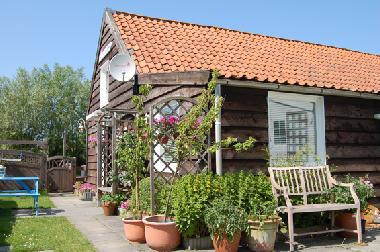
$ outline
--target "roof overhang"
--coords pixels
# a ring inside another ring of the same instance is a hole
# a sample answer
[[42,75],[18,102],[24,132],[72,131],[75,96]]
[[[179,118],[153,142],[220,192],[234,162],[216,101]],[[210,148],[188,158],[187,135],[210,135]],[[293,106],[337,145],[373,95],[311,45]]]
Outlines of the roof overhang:
[[291,85],[272,83],[268,83],[255,81],[241,80],[219,79],[217,83],[226,86],[241,87],[262,89],[269,90],[273,90],[285,92],[291,92],[307,94],[322,95],[338,96],[358,98],[367,99],[371,99],[380,100],[380,94],[371,93],[363,92],[357,92],[344,90],[321,88],[304,86],[296,85]]

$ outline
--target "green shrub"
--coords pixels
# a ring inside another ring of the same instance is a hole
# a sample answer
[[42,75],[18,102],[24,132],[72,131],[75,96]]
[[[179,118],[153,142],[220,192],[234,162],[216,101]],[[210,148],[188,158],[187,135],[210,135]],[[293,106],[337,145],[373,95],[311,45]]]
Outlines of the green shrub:
[[183,236],[187,237],[204,236],[209,234],[204,222],[204,215],[206,207],[209,206],[210,202],[214,199],[217,192],[213,186],[214,176],[209,173],[201,173],[199,174],[190,174],[182,177],[176,181],[173,187],[172,205],[173,213],[175,217],[177,226]]
[[[345,178],[344,183],[353,183],[356,194],[359,198],[361,211],[367,210],[368,206],[368,199],[375,196],[375,195],[372,183],[369,181],[368,177],[362,178],[354,178],[348,173]],[[335,186],[330,189],[329,193],[331,193],[336,203],[342,203],[353,204],[354,201],[351,195],[350,189],[347,187],[339,186]]]
[[[140,181],[139,192],[140,190],[140,211],[143,213],[150,214],[152,213],[151,208],[150,177],[146,177]],[[156,210],[159,215],[165,212],[166,203],[166,199],[169,191],[168,185],[166,185],[162,179],[155,179],[155,194]],[[136,201],[136,189],[134,188],[131,195],[131,205],[130,207],[132,211],[137,210]]]
[[118,207],[120,204],[120,202],[124,201],[126,197],[124,195],[118,194],[113,195],[108,193],[102,195],[101,200],[103,203],[107,202],[111,202],[117,205]]
[[233,241],[233,236],[237,233],[247,229],[248,226],[247,215],[245,211],[233,205],[228,198],[218,198],[212,202],[211,206],[207,207],[205,214],[205,222],[209,228],[211,235],[214,239],[219,240],[223,239],[223,236],[226,235],[229,241]]

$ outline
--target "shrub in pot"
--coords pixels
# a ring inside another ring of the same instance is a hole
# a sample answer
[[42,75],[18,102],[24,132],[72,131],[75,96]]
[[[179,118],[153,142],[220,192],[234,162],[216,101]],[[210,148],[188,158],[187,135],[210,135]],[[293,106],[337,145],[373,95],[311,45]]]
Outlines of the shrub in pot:
[[[363,178],[355,178],[348,174],[347,174],[344,181],[346,183],[353,183],[355,191],[359,199],[362,219],[362,234],[365,230],[365,221],[364,217],[365,213],[368,209],[368,199],[375,196],[374,192],[373,185],[369,180],[367,176]],[[356,229],[356,220],[354,210],[350,211],[344,211],[337,214],[335,221],[336,226],[348,229]],[[329,190],[332,195],[336,203],[345,203],[350,204],[355,203],[351,195],[349,188],[340,186],[336,186]],[[341,233],[345,236],[355,236],[357,235],[352,233],[346,232]]]
[[213,244],[215,251],[220,252],[236,252],[238,249],[240,239],[242,231],[247,229],[247,215],[245,211],[233,205],[228,198],[223,198],[219,199],[215,199],[211,204],[206,210],[205,215],[205,222],[208,227],[213,240]]
[[215,191],[213,186],[214,176],[209,173],[200,173],[198,174],[192,174],[186,175],[180,178],[175,182],[173,187],[172,208],[173,214],[174,214],[177,226],[183,237],[183,244],[186,249],[208,249],[212,247],[212,245],[208,229],[204,221],[204,216],[205,210],[209,205],[211,201],[215,198]]
[[271,184],[267,177],[262,173],[260,173],[251,180],[253,184],[248,184],[244,191],[248,191],[248,201],[249,211],[248,222],[249,226],[248,235],[248,239],[247,239],[249,248],[254,251],[273,251],[276,239],[276,235],[281,219],[276,212],[277,202],[272,193],[272,189]]
[[[125,132],[118,144],[117,148],[118,164],[121,170],[127,170],[127,179],[130,179],[130,175],[132,175],[134,183],[134,195],[132,199],[133,204],[127,216],[123,219],[125,235],[129,241],[141,243],[145,242],[144,225],[142,221],[142,217],[145,209],[141,207],[142,202],[140,196],[140,181],[144,176],[147,171],[147,164],[146,162],[149,158],[149,148],[151,144],[151,132],[148,121],[144,114],[144,106],[143,101],[149,93],[152,88],[148,85],[142,85],[139,89],[141,96],[133,96],[132,100],[138,113],[133,122],[133,129]],[[123,180],[124,176],[119,179]]]
[[118,202],[116,198],[112,195],[107,193],[108,194],[104,194],[101,198],[102,205],[103,211],[105,216],[110,216],[114,214],[115,212],[116,207]]

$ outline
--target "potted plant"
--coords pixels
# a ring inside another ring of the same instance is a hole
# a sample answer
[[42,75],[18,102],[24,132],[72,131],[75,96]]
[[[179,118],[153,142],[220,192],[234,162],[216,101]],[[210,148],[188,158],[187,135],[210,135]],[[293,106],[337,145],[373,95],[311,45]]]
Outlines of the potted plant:
[[239,243],[241,236],[241,232],[247,229],[247,215],[245,211],[233,205],[228,198],[223,198],[221,199],[217,199],[213,201],[210,207],[208,207],[205,213],[205,222],[208,227],[213,240],[213,245],[216,252],[236,252],[238,249]]
[[[368,199],[375,196],[373,186],[373,184],[369,181],[368,176],[361,178],[354,178],[348,173],[345,178],[345,183],[353,183],[355,191],[359,199],[362,218],[362,233],[366,232],[365,231],[365,220],[364,218],[365,212],[368,208]],[[341,227],[347,229],[356,229],[356,223],[355,214],[351,211],[345,211],[341,212],[336,216],[335,221],[336,226]],[[329,191],[332,195],[336,203],[345,203],[350,204],[354,202],[348,187],[335,186]],[[341,232],[345,236],[355,236],[357,235],[352,233],[346,232]]]
[[80,185],[79,190],[81,194],[81,200],[90,201],[92,201],[93,195],[95,188],[95,186],[87,182]]
[[105,216],[110,216],[114,214],[117,203],[117,201],[113,195],[107,193],[103,195],[102,195],[101,199],[103,211]]
[[196,250],[208,249],[212,248],[212,243],[207,226],[204,221],[204,214],[206,209],[215,197],[215,192],[213,189],[214,176],[210,173],[200,173],[198,174],[189,174],[180,178],[174,183],[173,192],[172,207],[178,229],[183,237],[183,245],[185,249]]
[[281,218],[276,214],[277,202],[272,193],[271,184],[267,177],[262,173],[254,176],[253,184],[250,186],[248,198],[249,212],[248,220],[249,228],[247,233],[248,237],[247,241],[250,249],[254,251],[265,252],[273,251],[279,224],[281,223]]
[[136,108],[137,112],[133,125],[133,129],[123,134],[122,138],[119,142],[117,148],[117,161],[120,168],[128,171],[128,174],[132,174],[134,185],[134,195],[132,211],[129,211],[129,216],[126,216],[123,220],[125,232],[128,240],[141,243],[145,242],[144,224],[142,223],[143,212],[141,208],[140,193],[140,182],[147,170],[147,165],[146,161],[149,155],[149,149],[151,141],[150,138],[151,137],[149,124],[144,114],[144,106],[143,101],[152,88],[148,85],[141,85],[140,90],[141,96],[133,96],[132,100]]

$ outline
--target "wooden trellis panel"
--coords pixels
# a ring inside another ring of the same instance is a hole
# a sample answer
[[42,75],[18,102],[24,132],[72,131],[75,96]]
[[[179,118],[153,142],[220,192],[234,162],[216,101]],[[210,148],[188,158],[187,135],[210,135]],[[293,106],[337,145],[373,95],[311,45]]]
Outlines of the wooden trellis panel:
[[[211,161],[210,153],[206,150],[196,156],[188,158],[184,163],[182,167],[177,167],[175,160],[175,136],[166,132],[160,132],[161,138],[166,140],[164,141],[156,140],[151,147],[150,164],[151,192],[152,211],[155,213],[155,205],[154,196],[155,192],[154,183],[157,179],[162,179],[166,184],[170,184],[177,177],[191,173],[195,173],[203,171],[207,171],[211,169],[210,161]],[[190,110],[195,103],[196,103],[194,99],[183,97],[171,97],[161,101],[150,108],[150,124],[153,130],[156,132],[162,128],[157,127],[155,122],[162,118],[166,118],[173,116],[180,121]],[[204,139],[207,143],[209,145],[210,138],[208,134]]]

